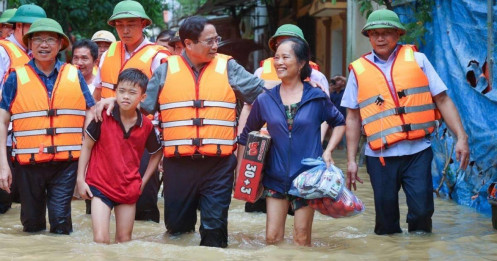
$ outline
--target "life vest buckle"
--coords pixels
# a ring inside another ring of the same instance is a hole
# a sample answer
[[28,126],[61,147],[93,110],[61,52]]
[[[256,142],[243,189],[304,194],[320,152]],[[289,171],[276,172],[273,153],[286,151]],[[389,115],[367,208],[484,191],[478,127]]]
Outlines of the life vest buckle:
[[397,92],[399,100],[400,99],[404,97],[406,97],[406,95],[405,90],[403,90],[398,92]]
[[411,124],[405,124],[403,125],[402,126],[402,130],[403,132],[407,132],[412,130]]
[[198,108],[203,108],[204,106],[204,101],[202,100],[194,100],[193,103],[193,107]]
[[405,114],[406,112],[405,106],[401,107],[396,107],[395,110],[395,114],[397,115],[401,114]]
[[46,148],[45,146],[46,152],[46,153],[53,154],[57,153],[57,151],[55,146],[47,146]]
[[198,147],[202,145],[202,138],[193,138],[192,141],[192,145],[197,146],[198,146]]
[[47,128],[46,131],[46,135],[49,135],[54,136],[56,133],[55,128]]
[[375,101],[375,104],[379,106],[381,106],[383,104],[384,100],[382,96],[380,94]]
[[54,109],[49,109],[47,112],[47,116],[56,116],[56,110]]
[[203,118],[192,118],[192,125],[197,126],[203,126]]

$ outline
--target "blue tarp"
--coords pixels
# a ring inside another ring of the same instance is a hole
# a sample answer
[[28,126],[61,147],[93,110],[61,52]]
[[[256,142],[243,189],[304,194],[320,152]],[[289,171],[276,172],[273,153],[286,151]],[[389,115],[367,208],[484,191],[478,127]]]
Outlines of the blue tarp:
[[[487,0],[435,0],[432,15],[433,21],[425,25],[428,31],[424,38],[426,43],[418,48],[425,53],[441,77],[448,87],[448,93],[456,105],[469,138],[470,151],[470,160],[474,164],[465,171],[458,170],[455,154],[451,149],[456,142],[444,123],[433,139],[434,160],[432,166],[435,191],[441,183],[445,164],[449,162],[439,195],[454,199],[458,203],[473,207],[482,212],[490,213],[490,206],[486,199],[487,195],[486,191],[491,182],[497,181],[497,122],[495,113],[497,112],[497,65],[493,65],[494,81],[494,89],[485,95],[481,93],[481,88],[471,86],[466,79],[466,73],[473,69],[480,69],[487,56]],[[412,21],[416,3],[412,3],[394,8],[401,18],[402,22]],[[497,6],[494,1],[492,11],[494,15],[493,24],[494,42],[497,38]],[[467,67],[471,60],[479,61],[479,66]],[[497,61],[497,49],[494,44],[494,61]],[[476,77],[480,76],[478,71]]]

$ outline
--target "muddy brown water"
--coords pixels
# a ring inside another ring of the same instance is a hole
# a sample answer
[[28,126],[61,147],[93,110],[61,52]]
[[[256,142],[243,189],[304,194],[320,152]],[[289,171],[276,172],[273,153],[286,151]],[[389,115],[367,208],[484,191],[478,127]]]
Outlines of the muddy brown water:
[[[473,209],[455,203],[445,199],[435,199],[435,213],[433,219],[433,234],[407,233],[407,224],[401,223],[404,233],[388,236],[378,236],[374,234],[374,209],[371,185],[363,167],[360,174],[366,183],[360,185],[356,193],[366,206],[366,210],[361,214],[352,218],[335,219],[316,213],[313,226],[312,247],[297,247],[293,245],[291,236],[293,221],[292,217],[287,218],[285,241],[277,246],[265,244],[265,213],[244,213],[244,202],[233,199],[229,213],[229,247],[225,249],[199,247],[200,237],[198,232],[177,236],[166,235],[163,221],[159,224],[151,222],[135,222],[132,241],[127,243],[106,245],[93,243],[90,216],[85,214],[84,201],[76,200],[72,203],[72,215],[74,231],[70,236],[60,236],[45,232],[32,234],[23,232],[19,219],[20,205],[15,203],[12,209],[0,217],[0,260],[174,260],[246,260],[250,261],[263,260],[345,260],[349,261],[356,260],[497,260],[497,231],[492,228],[491,217],[477,212]],[[337,151],[334,156],[337,164],[342,169],[346,168],[345,151]],[[404,195],[400,190],[401,220],[404,221],[407,210]],[[111,238],[113,238],[115,223],[111,222]],[[163,210],[163,201],[159,199],[159,209]]]

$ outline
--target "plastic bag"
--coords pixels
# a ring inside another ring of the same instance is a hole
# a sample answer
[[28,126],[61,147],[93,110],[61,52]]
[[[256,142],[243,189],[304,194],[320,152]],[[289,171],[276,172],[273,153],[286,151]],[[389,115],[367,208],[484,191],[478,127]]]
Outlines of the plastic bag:
[[325,162],[320,158],[314,159],[309,158],[301,160],[301,164],[309,166],[315,166],[315,167],[301,173],[293,181],[291,187],[288,193],[305,199],[313,199],[327,197],[334,199],[336,199],[339,194],[344,187],[345,182],[343,174],[341,170],[332,164],[327,168]]
[[307,201],[308,205],[317,210],[322,214],[336,218],[350,217],[358,214],[363,212],[365,208],[361,200],[357,197],[347,188],[343,188],[342,190],[336,199],[329,198],[325,197],[326,198],[312,199]]
[[301,161],[302,164],[315,167],[301,173],[295,178],[288,193],[300,197],[307,199],[308,205],[317,210],[322,214],[336,218],[350,217],[358,214],[364,211],[364,205],[361,200],[354,195],[350,190],[345,187],[345,179],[342,171],[337,167],[332,164],[327,168],[325,163],[321,158],[313,159],[308,158]]

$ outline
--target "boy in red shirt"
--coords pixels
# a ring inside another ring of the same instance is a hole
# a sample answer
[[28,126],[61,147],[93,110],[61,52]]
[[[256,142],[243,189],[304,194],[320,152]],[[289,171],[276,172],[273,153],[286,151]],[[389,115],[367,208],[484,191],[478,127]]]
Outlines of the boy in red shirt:
[[[86,199],[92,199],[91,212],[94,240],[98,243],[110,243],[109,228],[111,210],[115,206],[116,231],[115,242],[125,242],[131,240],[136,208],[136,203],[146,183],[157,168],[161,155],[161,145],[160,140],[150,120],[137,109],[138,104],[145,99],[148,80],[147,76],[137,69],[125,69],[118,77],[116,93],[116,104],[111,115],[103,114],[103,121],[98,122],[92,121],[87,127],[78,165],[77,185],[81,196]],[[142,181],[139,171],[140,161],[145,149],[152,155]]]

